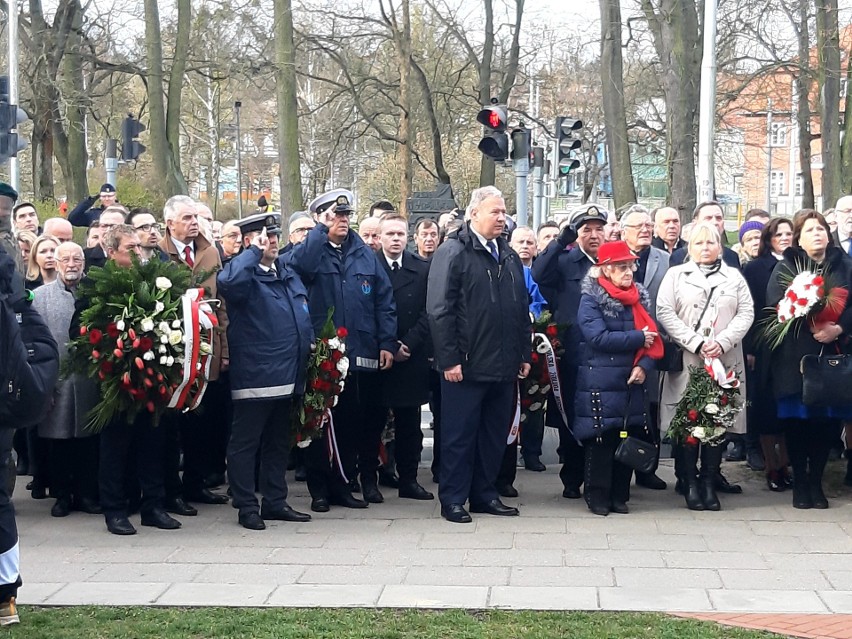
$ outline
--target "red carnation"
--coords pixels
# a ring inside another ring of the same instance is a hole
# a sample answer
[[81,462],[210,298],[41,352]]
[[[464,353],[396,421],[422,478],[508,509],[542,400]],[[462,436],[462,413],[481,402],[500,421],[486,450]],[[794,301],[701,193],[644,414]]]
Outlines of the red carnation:
[[819,286],[823,285],[825,279],[821,276],[816,276],[813,280],[813,284]]
[[139,338],[139,346],[140,350],[144,351],[148,351],[152,349],[154,344],[152,338],[143,336]]
[[107,325],[106,330],[108,335],[112,338],[117,338],[120,333],[115,322],[112,322]]
[[698,421],[699,414],[697,410],[693,409],[692,409],[688,411],[688,417],[689,421],[694,422]]
[[341,352],[336,350],[331,353],[331,358],[334,362],[338,362],[343,356]]
[[105,360],[101,362],[100,367],[101,371],[106,374],[109,374],[113,372],[113,365],[109,360]]
[[685,443],[690,446],[696,446],[699,444],[699,440],[693,436],[691,435],[690,435],[686,437]]
[[821,298],[825,295],[824,287],[819,287],[817,291],[817,295]]
[[801,298],[797,300],[797,303],[801,306],[805,306],[808,304],[808,300],[804,298]]
[[342,339],[345,339],[348,335],[348,330],[344,327],[339,327],[336,332],[337,336]]
[[549,324],[546,328],[545,330],[545,334],[549,337],[556,337],[558,334],[558,330],[557,326],[553,324]]
[[326,360],[320,363],[320,369],[326,372],[329,372],[335,369],[335,367],[333,363],[329,360]]
[[95,329],[91,329],[89,332],[89,342],[94,345],[100,343],[103,337],[102,331]]
[[312,389],[319,390],[321,387],[322,382],[318,379],[314,379],[310,381],[310,386]]

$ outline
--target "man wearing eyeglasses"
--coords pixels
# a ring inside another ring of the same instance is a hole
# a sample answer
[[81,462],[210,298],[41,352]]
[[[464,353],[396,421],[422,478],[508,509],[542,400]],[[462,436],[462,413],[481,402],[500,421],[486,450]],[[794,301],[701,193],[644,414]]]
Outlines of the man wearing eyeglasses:
[[[635,204],[625,211],[621,219],[622,238],[627,244],[631,252],[637,256],[634,280],[646,288],[650,297],[650,313],[656,322],[656,300],[661,281],[669,266],[669,253],[652,245],[654,225],[647,209],[639,204]],[[659,374],[655,369],[646,372],[646,387],[649,400],[648,437],[649,443],[657,444],[659,428],[657,420],[659,401]],[[655,490],[663,490],[667,487],[666,482],[657,476],[655,470],[648,473],[636,473],[636,484]]]
[[169,260],[168,255],[159,247],[159,243],[162,239],[162,227],[148,208],[137,208],[132,210],[127,219],[127,223],[133,227],[137,232],[140,238],[141,246],[142,260],[147,262],[155,257],[161,261],[165,262]]
[[221,239],[220,243],[221,247],[223,265],[241,252],[242,237],[242,233],[240,228],[237,223],[240,220],[229,220],[222,226],[221,233]]
[[99,244],[93,247],[84,250],[86,270],[94,266],[102,267],[106,264],[107,258],[107,252],[106,237],[108,233],[112,228],[125,223],[125,214],[122,207],[109,207],[100,214],[99,220],[99,227],[101,232],[101,236]]
[[837,226],[833,238],[836,244],[848,254],[852,256],[852,195],[847,195],[838,199],[834,211],[837,222]]
[[310,215],[306,214],[295,214],[290,218],[288,230],[289,232],[289,245],[285,252],[297,244],[304,242],[309,231],[316,225],[316,221]]

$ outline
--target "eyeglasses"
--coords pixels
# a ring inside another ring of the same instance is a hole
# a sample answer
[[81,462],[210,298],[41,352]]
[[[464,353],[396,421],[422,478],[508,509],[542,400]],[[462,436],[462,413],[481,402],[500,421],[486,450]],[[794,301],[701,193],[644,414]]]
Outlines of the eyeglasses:
[[58,263],[67,264],[73,263],[80,264],[84,263],[85,259],[81,256],[68,256],[57,259]]
[[621,226],[625,228],[649,229],[653,229],[653,224],[649,222],[648,223],[632,224],[626,224],[622,223]]
[[150,232],[152,229],[160,232],[162,228],[160,224],[155,223],[153,224],[145,224],[138,226],[134,227],[135,230],[145,232]]
[[304,234],[309,232],[312,227],[309,227],[305,228],[299,228],[295,229],[290,233],[294,234],[296,233],[300,233]]
[[634,261],[629,262],[620,262],[614,263],[609,265],[612,269],[618,272],[626,272],[630,271],[634,272],[638,270],[638,266]]

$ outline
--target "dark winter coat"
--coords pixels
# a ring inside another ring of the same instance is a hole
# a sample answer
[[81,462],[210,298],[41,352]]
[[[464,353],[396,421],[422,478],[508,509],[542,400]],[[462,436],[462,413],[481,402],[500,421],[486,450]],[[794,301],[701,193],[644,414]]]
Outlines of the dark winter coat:
[[[823,345],[814,338],[810,330],[804,328],[798,331],[790,330],[783,342],[772,352],[771,363],[772,387],[776,398],[795,396],[802,396],[802,375],[800,371],[800,361],[805,354],[819,354]],[[797,263],[804,264],[804,268],[813,272],[818,271],[816,265],[801,248],[791,247],[784,251],[784,259],[776,265],[768,285],[766,297],[766,305],[774,307],[784,295],[786,288],[780,279],[785,270],[791,275],[798,272]],[[852,260],[840,247],[828,246],[823,273],[828,285],[845,287],[852,294]],[[849,337],[852,333],[852,299],[849,299],[838,323],[844,331],[837,343],[838,346],[847,345]],[[825,345],[825,352],[832,353],[836,351],[835,345]]]
[[[644,332],[635,328],[632,310],[609,295],[596,279],[588,275],[582,282],[582,293],[577,318],[577,325],[582,337],[579,349],[579,362],[575,401],[574,435],[581,441],[599,437],[606,431],[623,428],[625,414],[629,412],[628,425],[642,427],[645,422],[645,384],[628,387],[627,381],[631,373],[636,352],[644,345]],[[650,307],[650,299],[646,289],[638,283],[640,302],[647,311]],[[654,368],[653,362],[646,354],[636,363],[647,372]]]
[[262,254],[259,248],[252,246],[230,261],[217,276],[218,292],[227,302],[230,322],[227,331],[230,349],[230,381],[232,398],[236,400],[269,399],[287,397],[304,392],[306,363],[314,337],[308,311],[307,292],[299,277],[279,259],[277,265],[278,271],[264,271],[259,265]]
[[303,242],[296,245],[280,258],[300,276],[308,291],[310,314],[314,329],[318,334],[326,321],[329,308],[334,308],[333,321],[336,327],[345,327],[348,331],[346,346],[351,368],[356,371],[377,372],[379,368],[379,350],[385,350],[395,354],[398,349],[396,311],[391,284],[386,272],[381,266],[376,255],[354,231],[350,230],[339,253],[329,242],[328,227],[320,223],[311,229]]
[[391,407],[420,406],[429,400],[429,374],[432,346],[426,307],[426,296],[430,263],[406,249],[401,256],[401,267],[395,275],[383,253],[378,253],[378,259],[391,281],[397,313],[397,338],[411,351],[411,357],[406,362],[395,362],[390,370],[380,372],[384,405]]
[[464,380],[486,382],[509,381],[516,379],[521,364],[530,361],[531,351],[530,321],[527,292],[520,258],[502,237],[496,239],[499,256],[498,263],[474,234],[468,223],[447,239],[434,253],[429,274],[427,298],[427,308],[438,369],[443,371],[461,364]]

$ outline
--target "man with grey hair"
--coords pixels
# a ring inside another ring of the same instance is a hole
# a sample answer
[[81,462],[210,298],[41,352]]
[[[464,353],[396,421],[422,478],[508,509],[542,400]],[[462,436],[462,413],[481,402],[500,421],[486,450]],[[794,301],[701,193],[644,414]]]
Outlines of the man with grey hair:
[[[223,268],[217,247],[201,234],[198,218],[198,204],[188,196],[176,195],[165,202],[163,214],[166,225],[165,234],[159,245],[174,263],[185,265],[192,270],[194,278],[206,277],[198,284],[220,303],[216,310],[220,328],[213,333],[213,357],[209,377],[210,385],[203,398],[200,412],[169,415],[163,420],[167,428],[166,479],[166,510],[175,514],[192,516],[198,512],[187,503],[224,504],[229,500],[225,495],[215,493],[204,486],[204,478],[217,473],[218,461],[210,458],[206,439],[211,428],[222,429],[207,422],[225,418],[214,405],[227,390],[216,385],[221,373],[228,369],[229,360],[226,333],[228,322],[224,301],[217,294],[216,274]],[[181,442],[183,447],[184,470],[182,480],[179,474]]]
[[849,255],[852,255],[852,195],[847,195],[839,198],[836,203],[834,211],[837,224],[833,236],[834,242]]
[[71,224],[66,219],[59,217],[55,217],[45,220],[43,228],[43,234],[55,237],[60,243],[71,242],[73,239],[73,229]]
[[85,265],[87,270],[93,266],[102,267],[106,264],[108,253],[107,236],[112,229],[120,225],[124,225],[126,214],[122,207],[114,206],[109,206],[100,215],[99,220],[100,240],[98,245],[84,250],[85,258]]
[[436,364],[441,372],[442,412],[441,457],[439,493],[442,517],[453,523],[468,523],[473,521],[464,506],[469,500],[471,512],[505,516],[519,515],[519,509],[502,504],[495,484],[506,445],[506,425],[511,419],[516,379],[528,375],[530,367],[529,312],[522,263],[502,235],[506,222],[506,206],[500,191],[490,186],[474,190],[468,210],[470,220],[455,234],[449,237],[435,252],[430,269],[427,296],[427,309],[433,341]]
[[676,250],[683,247],[687,244],[681,237],[681,224],[679,212],[676,208],[669,206],[664,206],[654,209],[651,213],[651,217],[654,224],[654,237],[652,241],[652,246],[666,251],[670,255]]

